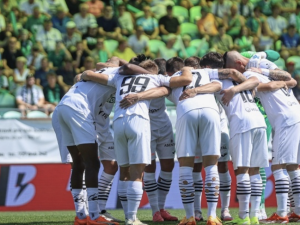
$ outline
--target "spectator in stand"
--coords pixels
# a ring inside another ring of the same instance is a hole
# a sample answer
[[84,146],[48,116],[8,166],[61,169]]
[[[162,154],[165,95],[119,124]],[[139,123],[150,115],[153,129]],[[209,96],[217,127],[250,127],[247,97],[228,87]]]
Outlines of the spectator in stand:
[[289,61],[291,62],[287,62],[286,65],[286,71],[291,74],[292,78],[294,78],[294,79],[298,76],[300,76],[300,70],[295,68],[295,62],[293,61]]
[[295,96],[299,103],[300,103],[300,75],[298,75],[294,78],[297,82],[297,85],[292,89]]
[[27,65],[30,70],[34,70],[35,71],[40,69],[41,68],[42,60],[44,57],[44,55],[40,53],[40,50],[38,45],[33,45],[32,49],[31,50],[31,54],[28,56],[27,61]]
[[17,7],[18,5],[19,4],[15,1],[7,0],[3,0],[1,1],[0,2],[0,9],[2,13],[5,17],[8,16],[12,8],[13,7]]
[[12,7],[11,11],[15,16],[17,24],[19,27],[20,29],[22,25],[26,23],[27,19],[27,17],[25,13],[25,12],[20,11],[19,7],[15,6],[16,7]]
[[227,51],[229,51],[233,49],[233,42],[232,37],[226,34],[226,28],[222,25],[220,25],[218,29],[219,35],[216,36],[212,38],[211,42],[212,44],[212,51],[216,51],[222,54],[223,54]]
[[66,33],[62,35],[62,40],[65,46],[68,48],[71,46],[76,46],[76,43],[82,40],[82,38],[80,34],[76,32],[76,26],[75,22],[71,21],[68,21],[66,25]]
[[167,37],[167,39],[166,46],[161,47],[159,50],[158,54],[158,58],[165,58],[163,59],[167,60],[173,57],[177,56],[177,52],[174,48],[174,45],[176,41],[176,37],[177,38],[175,34],[169,34]]
[[273,37],[273,39],[277,40],[279,36],[283,33],[287,27],[287,21],[284,17],[280,16],[281,12],[280,5],[276,4],[272,6],[272,16],[270,16],[267,18],[267,22],[271,31],[271,37]]
[[36,40],[43,48],[46,52],[55,50],[56,44],[57,42],[62,41],[62,37],[60,32],[55,28],[52,27],[52,22],[50,19],[46,19],[44,22],[43,28],[39,30],[36,36]]
[[104,39],[102,38],[98,38],[97,41],[96,48],[94,48],[91,52],[90,56],[96,61],[94,62],[106,62],[111,56],[111,55],[105,48],[104,43]]
[[299,34],[296,33],[296,29],[295,25],[291,24],[292,25],[289,25],[287,29],[287,33],[282,34],[282,35],[280,38],[280,39],[282,43],[281,50],[285,52],[281,54],[288,54],[288,56],[298,55],[300,51],[300,38]]
[[21,56],[16,59],[16,67],[13,71],[13,77],[14,83],[18,85],[19,86],[24,85],[25,81],[26,81],[26,77],[30,74],[30,70],[28,69],[26,65],[27,65],[27,61],[25,57],[23,56]]
[[19,7],[21,9],[19,10],[23,12],[27,15],[31,15],[33,14],[33,10],[35,6],[39,7],[42,12],[44,12],[43,6],[42,5],[40,1],[36,0],[25,0],[25,1],[21,3]]
[[149,39],[160,39],[159,35],[158,37],[159,32],[158,23],[157,19],[153,17],[152,16],[151,10],[149,6],[144,6],[143,10],[144,12],[144,16],[140,18],[136,21],[136,23],[138,26],[142,26],[146,35],[147,35]]
[[103,10],[104,6],[103,2],[99,0],[90,0],[92,1],[87,1],[86,3],[89,7],[88,12],[94,15],[96,18],[100,17]]
[[253,8],[254,8],[252,3],[248,0],[241,0],[239,4],[238,5],[238,14],[244,17],[245,18],[246,18],[250,17],[253,13]]
[[251,36],[250,35],[249,29],[245,26],[244,25],[241,29],[240,33],[238,38],[235,39],[234,44],[235,49],[240,52],[251,51],[253,50],[253,37]]
[[70,20],[70,18],[66,16],[64,9],[62,7],[58,7],[56,11],[56,15],[52,17],[52,19],[53,27],[60,31],[63,34],[67,33],[66,32],[66,25]]
[[272,9],[273,0],[261,0],[257,2],[256,5],[257,6],[261,8],[262,10],[262,14],[264,14],[266,16],[271,16],[273,10]]
[[59,69],[58,69],[56,73],[58,76],[58,84],[62,87],[66,93],[73,84],[74,78],[79,71],[80,70],[76,71],[75,69],[72,62],[73,62],[72,59],[65,58],[63,65],[64,66]]
[[3,30],[5,30],[6,26],[5,18],[4,17],[1,13],[1,9],[0,12],[0,31]]
[[103,12],[103,16],[102,16],[97,19],[97,23],[99,27],[99,34],[109,39],[114,39],[119,40],[122,38],[121,31],[117,18],[113,16],[113,9],[111,6],[107,5],[107,7],[106,5]]
[[16,101],[18,108],[22,111],[22,115],[25,116],[26,112],[26,110],[46,110],[46,108],[44,104],[45,99],[42,91],[41,88],[36,85],[35,84],[35,79],[32,75],[28,75],[26,78],[26,84],[23,86],[18,88],[16,92]]
[[0,89],[3,89],[8,90],[9,86],[8,80],[7,77],[4,72],[4,67],[2,66],[0,66]]
[[36,84],[40,86],[45,87],[47,84],[47,74],[52,71],[51,68],[52,67],[47,57],[44,57],[41,62],[41,68],[35,71],[34,77],[36,78]]
[[146,2],[142,0],[129,0],[128,3],[132,6],[140,10],[143,10],[143,7],[146,5],[148,5],[147,2]]
[[40,8],[37,6],[36,5],[33,9],[33,14],[30,16],[28,18],[24,26],[24,28],[28,30],[34,34],[36,34],[38,30],[42,29],[44,21],[46,18],[46,16],[40,12]]
[[282,13],[282,16],[288,20],[290,17],[291,13],[294,13],[296,8],[297,2],[298,1],[292,0],[283,0],[281,1],[280,2],[281,9]]
[[90,54],[92,50],[96,47],[97,43],[97,39],[99,36],[98,30],[98,26],[97,23],[93,23],[91,24],[90,24],[88,29],[87,33],[86,33],[82,36],[84,48],[87,53]]
[[218,35],[218,29],[217,27],[218,23],[214,15],[210,12],[210,8],[206,6],[205,5],[202,9],[201,7],[201,12],[202,18],[197,21],[197,25],[201,36],[206,38],[207,41],[209,41],[211,36],[212,37]]
[[18,46],[17,39],[14,37],[10,37],[8,41],[8,45],[5,49],[4,47],[4,51],[2,55],[3,65],[6,69],[11,69],[15,68],[16,64],[16,61],[17,57],[22,56],[24,56],[23,55],[21,51],[17,49],[17,44]]
[[89,7],[86,3],[82,3],[81,5],[80,3],[80,12],[74,15],[73,19],[76,24],[77,28],[82,34],[87,32],[87,27],[88,29],[89,24],[94,23],[96,23],[96,19],[95,16],[89,13],[88,12]]
[[6,25],[6,29],[1,31],[0,34],[0,47],[6,47],[8,45],[8,41],[11,36],[16,37],[16,36],[13,29],[12,23],[9,23]]
[[82,41],[76,43],[76,50],[71,53],[72,57],[73,61],[74,59],[74,64],[76,68],[81,68],[83,66],[85,58],[89,56],[89,53],[84,49],[84,45]]
[[258,37],[260,36],[261,32],[261,28],[266,25],[265,22],[265,18],[261,13],[261,8],[257,6],[254,9],[254,11],[253,16],[249,17],[246,22],[246,26],[250,29],[250,34],[255,36]]
[[94,70],[96,65],[95,66],[95,62],[93,58],[89,56],[85,58],[84,62],[83,67],[80,68],[80,71],[83,72],[87,70]]
[[71,54],[70,53],[66,48],[62,42],[57,42],[56,47],[54,51],[49,51],[48,53],[48,57],[49,61],[53,63],[54,70],[55,70],[61,67],[65,58],[71,58]]
[[64,12],[65,14],[70,15],[69,12],[69,10],[65,1],[66,0],[46,0],[48,1],[43,1],[43,6],[45,13],[47,13],[50,17],[55,15],[57,12],[58,8],[61,8]]
[[178,56],[179,54],[179,57],[183,58],[187,58],[193,56],[198,55],[197,52],[197,48],[193,46],[190,46],[191,38],[189,35],[185,34],[182,38],[183,46],[181,46],[181,51],[180,49]]
[[216,0],[212,3],[211,10],[211,11],[218,21],[219,24],[223,23],[223,21],[224,17],[228,16],[230,12],[231,5],[231,1],[225,0]]
[[133,23],[133,19],[131,14],[127,11],[126,12],[126,8],[125,4],[120,4],[118,7],[119,14],[118,17],[118,21],[120,25],[121,29],[121,34],[128,37],[129,36],[133,33],[133,27],[134,27]]
[[230,9],[231,14],[228,17],[226,24],[228,25],[226,33],[231,36],[233,37],[231,38],[235,38],[239,35],[241,28],[242,24],[241,20],[243,20],[241,16],[237,13],[238,9],[236,4],[233,4]]
[[79,13],[79,6],[81,2],[80,0],[66,0],[66,3],[69,10],[69,13],[72,15],[76,15],[74,14]]
[[47,81],[48,85],[43,88],[43,93],[47,104],[49,104],[52,106],[52,110],[50,111],[53,111],[55,107],[59,102],[63,96],[64,95],[64,91],[62,87],[57,83],[57,75],[53,72],[49,72],[47,75]]
[[181,6],[188,9],[192,8],[194,5],[191,0],[180,0],[180,6]]
[[28,30],[24,29],[22,30],[21,31],[21,37],[20,44],[21,48],[20,49],[22,53],[25,57],[28,57],[30,55],[32,46],[33,44],[32,40],[30,40],[29,35],[29,34]]
[[136,54],[140,54],[143,53],[147,56],[151,56],[151,54],[148,45],[149,40],[147,36],[145,34],[144,36],[144,31],[142,27],[140,26],[136,26],[135,29],[136,33],[132,35],[128,38],[128,46],[132,48],[132,49]]
[[159,23],[160,34],[163,35],[175,34],[176,35],[180,34],[180,24],[177,18],[173,16],[173,6],[169,5],[167,7],[167,15],[160,18]]
[[118,48],[114,51],[112,55],[115,56],[119,57],[120,58],[125,60],[126,61],[130,61],[130,59],[136,56],[136,55],[130,47],[128,47],[127,42],[126,40],[120,40],[119,43]]
[[296,27],[298,34],[300,31],[300,4],[298,3],[296,7],[296,9],[294,13],[290,15],[289,22],[289,24],[294,24]]

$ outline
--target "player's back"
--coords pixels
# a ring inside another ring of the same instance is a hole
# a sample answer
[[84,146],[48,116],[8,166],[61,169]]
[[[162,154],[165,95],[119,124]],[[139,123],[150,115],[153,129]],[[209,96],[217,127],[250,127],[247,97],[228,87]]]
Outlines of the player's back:
[[149,108],[149,114],[150,120],[151,130],[156,130],[170,123],[170,120],[168,115],[167,112],[165,101],[165,97],[160,97],[162,98],[152,99]]

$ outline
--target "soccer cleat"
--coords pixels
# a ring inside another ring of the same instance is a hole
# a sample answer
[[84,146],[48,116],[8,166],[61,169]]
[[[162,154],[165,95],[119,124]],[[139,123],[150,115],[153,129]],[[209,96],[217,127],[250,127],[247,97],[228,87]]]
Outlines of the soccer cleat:
[[156,222],[160,222],[164,221],[164,220],[161,215],[160,211],[157,211],[153,216],[153,220],[151,221]]
[[260,224],[259,221],[258,217],[252,217],[250,220],[251,225],[256,224]]
[[238,217],[239,218],[236,218],[231,221],[226,222],[223,224],[228,224],[243,225],[250,225],[251,223],[250,219],[251,218],[247,217],[243,219],[242,219]]
[[293,212],[287,217],[289,218],[289,222],[300,222],[300,216]]
[[138,219],[136,217],[136,221],[135,219],[134,221],[129,219],[127,220],[126,221],[125,225],[148,225],[144,223],[143,223]]
[[100,213],[100,216],[103,216],[109,220],[115,222],[122,222],[122,221],[112,216],[108,211],[104,210],[103,209]]
[[194,217],[190,217],[188,220],[185,216],[180,222],[180,223],[177,224],[180,225],[196,225],[196,222]]
[[87,225],[87,218],[84,219],[80,219],[76,216],[75,218],[74,225]]
[[213,216],[209,216],[207,220],[207,223],[205,224],[210,225],[222,225],[222,221],[217,217],[214,218]]
[[203,219],[202,212],[197,210],[195,212],[195,220],[198,221],[203,221]]
[[103,216],[99,216],[97,219],[93,220],[92,221],[90,217],[87,217],[87,225],[119,225],[119,223],[118,222],[114,222],[108,219]]
[[224,221],[232,221],[233,219],[233,218],[230,213],[228,209],[224,209],[226,210],[221,211],[221,220]]
[[164,220],[165,221],[178,221],[178,218],[174,216],[171,215],[168,211],[164,209],[160,209],[160,212],[161,216]]
[[273,213],[272,216],[268,217],[270,218],[264,219],[259,221],[260,223],[265,224],[276,223],[285,224],[289,222],[289,220],[288,216],[282,217],[280,217],[277,213]]

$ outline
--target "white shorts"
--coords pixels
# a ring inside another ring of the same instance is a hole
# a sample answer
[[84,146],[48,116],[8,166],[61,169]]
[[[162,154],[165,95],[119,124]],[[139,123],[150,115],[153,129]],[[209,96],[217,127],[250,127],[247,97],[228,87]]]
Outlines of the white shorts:
[[243,133],[239,133],[235,135],[230,139],[229,144],[230,154],[232,159],[234,170],[235,170],[239,167],[269,167],[268,156],[268,152],[266,132],[266,128],[255,128]]
[[53,113],[52,118],[52,125],[56,135],[57,140],[60,153],[62,163],[73,163],[72,158],[67,148],[63,143],[62,133],[58,117],[57,108],[56,108]]
[[151,151],[150,144],[151,136],[150,125],[150,121],[138,115],[131,115],[129,116],[121,117],[114,121],[113,125],[114,131],[114,141],[116,157],[117,161],[120,166],[127,166],[133,164],[144,164],[148,165],[151,164]]
[[175,145],[173,131],[171,121],[169,124],[156,130],[152,130],[151,133],[151,159],[154,160],[156,159],[156,152],[157,154],[159,159],[174,159],[175,151]]
[[112,135],[110,131],[109,132],[108,130],[109,134],[104,142],[99,142],[98,148],[99,150],[99,160],[102,161],[102,160],[115,161],[116,159],[116,157],[114,147],[114,141]]
[[300,123],[297,123],[291,126],[283,127],[282,127],[278,129],[274,129],[273,132],[273,137],[272,158],[272,164],[300,164]]
[[220,119],[219,113],[213,109],[209,108],[198,109],[192,110],[183,115],[176,123],[176,144],[177,156],[178,158],[185,157],[195,157],[195,163],[199,155],[203,156],[212,155],[216,155],[220,156]]

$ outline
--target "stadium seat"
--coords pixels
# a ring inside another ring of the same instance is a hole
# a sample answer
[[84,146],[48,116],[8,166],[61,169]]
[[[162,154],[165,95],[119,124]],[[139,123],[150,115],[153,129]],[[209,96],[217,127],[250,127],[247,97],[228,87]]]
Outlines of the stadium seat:
[[197,25],[196,25],[192,23],[182,23],[180,26],[181,31],[181,35],[187,34],[191,36],[193,39],[197,37],[199,33]]
[[195,22],[201,18],[201,6],[195,6],[191,8],[190,9],[190,22],[193,23],[197,23]]
[[281,40],[277,40],[275,43],[275,49],[276,51],[280,51],[281,50],[282,42]]
[[185,8],[181,6],[174,6],[173,9],[173,15],[177,17],[180,23],[187,21],[188,21],[189,15],[188,10]]
[[209,43],[204,39],[195,39],[190,42],[190,46],[193,46],[197,48],[197,50],[200,45],[201,50],[199,51],[198,56],[202,57],[203,56],[208,52],[209,48]]
[[165,97],[165,102],[167,107],[170,106],[175,106],[175,104],[166,98]]
[[107,51],[109,51],[111,53],[115,51],[118,46],[118,41],[114,40],[105,40],[104,43],[104,45]]
[[5,112],[3,115],[3,118],[6,119],[19,119],[23,116],[22,115],[20,112],[14,111],[7,111],[9,112]]
[[157,53],[159,48],[162,46],[165,46],[165,43],[159,40],[149,40],[148,44],[150,51],[150,52],[155,53]]
[[284,59],[282,58],[280,58],[274,62],[278,67],[280,69],[284,70],[286,68]]
[[296,69],[300,69],[300,56],[292,56],[287,59],[287,63],[292,62],[294,62],[295,63],[295,67]]
[[45,112],[37,111],[32,111],[27,114],[27,118],[48,118],[47,114],[43,113]]
[[16,106],[15,97],[9,93],[9,92],[5,90],[1,90],[0,95],[0,108],[15,108]]

